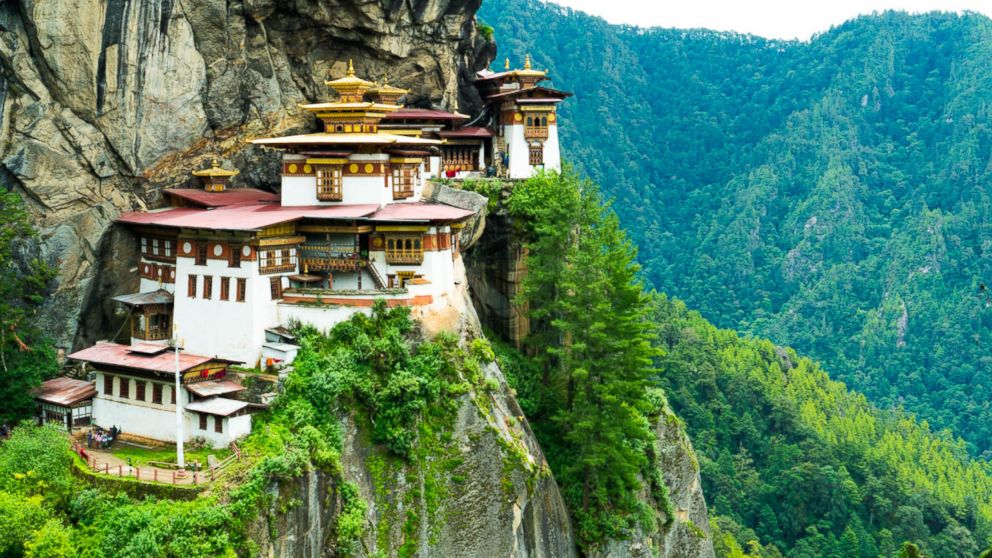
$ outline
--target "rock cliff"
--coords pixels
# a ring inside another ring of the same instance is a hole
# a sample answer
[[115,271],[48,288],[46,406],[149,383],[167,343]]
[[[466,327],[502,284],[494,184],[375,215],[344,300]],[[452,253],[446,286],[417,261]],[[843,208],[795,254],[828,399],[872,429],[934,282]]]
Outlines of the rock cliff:
[[42,319],[63,349],[112,333],[116,323],[103,299],[137,286],[124,280],[136,264],[109,229],[119,212],[160,204],[160,189],[179,186],[190,180],[189,170],[202,166],[215,154],[242,171],[238,181],[269,188],[278,184],[274,157],[246,145],[248,138],[310,128],[313,124],[295,105],[326,98],[325,77],[343,74],[349,57],[362,74],[378,79],[388,73],[391,83],[412,89],[409,101],[471,112],[480,102],[469,80],[494,55],[494,45],[477,34],[473,19],[480,0],[295,0],[287,3],[273,0],[142,0],[17,0],[0,3],[0,182],[19,191],[28,200],[41,233],[41,249],[59,269],[57,287]]

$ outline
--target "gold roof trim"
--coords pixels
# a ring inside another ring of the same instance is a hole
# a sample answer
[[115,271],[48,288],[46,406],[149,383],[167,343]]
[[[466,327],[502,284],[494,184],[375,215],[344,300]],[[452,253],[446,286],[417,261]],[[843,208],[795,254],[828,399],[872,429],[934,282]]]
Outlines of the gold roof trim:
[[240,173],[238,170],[230,170],[221,168],[218,159],[213,157],[211,168],[191,171],[193,176],[202,177],[232,177]]

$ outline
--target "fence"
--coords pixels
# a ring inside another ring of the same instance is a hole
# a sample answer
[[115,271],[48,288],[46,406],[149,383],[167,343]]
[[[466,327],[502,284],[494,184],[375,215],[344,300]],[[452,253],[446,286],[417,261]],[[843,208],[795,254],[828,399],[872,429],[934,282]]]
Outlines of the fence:
[[213,481],[221,471],[234,461],[240,459],[240,451],[235,448],[235,452],[214,466],[204,471],[190,471],[173,469],[169,470],[150,466],[140,467],[117,463],[99,459],[99,455],[90,453],[81,445],[74,442],[72,446],[73,451],[82,458],[93,473],[122,478],[129,478],[143,482],[151,482],[178,485],[197,485]]

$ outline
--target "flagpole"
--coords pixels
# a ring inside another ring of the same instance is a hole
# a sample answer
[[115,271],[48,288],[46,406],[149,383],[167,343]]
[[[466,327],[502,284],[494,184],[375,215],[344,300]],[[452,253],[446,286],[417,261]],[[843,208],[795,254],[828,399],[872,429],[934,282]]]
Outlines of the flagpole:
[[180,472],[185,471],[184,447],[183,424],[183,405],[181,387],[181,378],[179,354],[181,342],[178,335],[178,328],[174,323],[173,328],[173,342],[175,350],[175,382],[176,418],[176,424],[177,434],[176,438],[177,460],[178,467]]

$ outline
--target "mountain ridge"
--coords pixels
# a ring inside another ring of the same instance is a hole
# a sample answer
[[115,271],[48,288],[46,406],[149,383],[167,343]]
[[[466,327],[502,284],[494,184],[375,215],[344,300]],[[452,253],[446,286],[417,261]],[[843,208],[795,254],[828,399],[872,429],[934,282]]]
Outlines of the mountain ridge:
[[[615,27],[600,19],[529,0],[495,0],[484,3],[479,17],[495,26],[504,53],[530,51],[536,64],[551,66],[561,87],[576,91],[574,102],[563,108],[562,140],[575,167],[601,184],[637,245],[648,283],[686,302],[716,324],[788,345],[823,362],[831,373],[882,406],[904,407],[939,428],[950,428],[967,439],[974,455],[988,455],[992,434],[987,427],[990,362],[982,352],[992,344],[992,317],[977,288],[991,273],[989,226],[990,129],[986,99],[992,97],[992,69],[987,52],[992,23],[982,15],[937,13],[915,16],[894,12],[859,17],[803,42],[769,40],[723,32]],[[544,30],[528,34],[523,21],[544,20]]]

